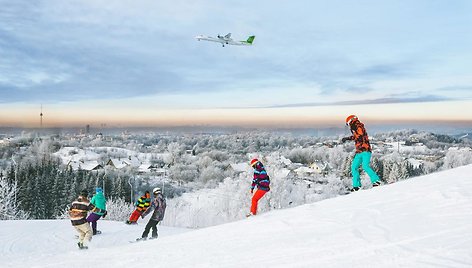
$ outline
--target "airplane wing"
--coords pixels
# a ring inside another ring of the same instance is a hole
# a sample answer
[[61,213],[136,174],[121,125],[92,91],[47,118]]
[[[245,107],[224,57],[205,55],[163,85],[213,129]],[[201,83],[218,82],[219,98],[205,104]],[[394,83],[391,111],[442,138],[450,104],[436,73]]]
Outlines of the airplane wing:
[[197,39],[199,41],[203,40],[206,41],[216,42],[221,43],[225,41],[218,38],[211,37],[209,36],[199,35],[194,38]]
[[228,33],[228,34],[224,36],[224,37],[228,39],[231,38],[231,33]]

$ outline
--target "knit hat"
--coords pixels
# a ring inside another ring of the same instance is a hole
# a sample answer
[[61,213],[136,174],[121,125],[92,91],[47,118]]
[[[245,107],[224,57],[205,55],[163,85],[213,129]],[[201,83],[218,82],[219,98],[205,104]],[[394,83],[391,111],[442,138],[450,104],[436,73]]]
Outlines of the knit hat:
[[260,161],[256,158],[255,158],[253,159],[252,159],[250,163],[251,167],[253,167]]
[[96,189],[96,193],[102,193],[103,191],[103,189],[101,187],[97,187]]
[[161,188],[157,187],[153,189],[153,193],[157,195],[157,194],[161,193]]
[[79,194],[79,196],[87,197],[88,195],[88,191],[84,189],[85,190],[81,190]]
[[346,125],[348,125],[353,121],[358,119],[357,116],[353,115],[349,115],[346,119]]

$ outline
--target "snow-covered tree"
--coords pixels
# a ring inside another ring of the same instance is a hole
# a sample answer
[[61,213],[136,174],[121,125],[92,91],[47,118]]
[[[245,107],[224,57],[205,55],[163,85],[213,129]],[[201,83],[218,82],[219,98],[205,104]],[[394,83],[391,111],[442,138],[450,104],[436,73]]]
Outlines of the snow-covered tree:
[[134,207],[131,203],[127,202],[122,198],[109,198],[106,205],[107,207],[107,215],[105,219],[117,221],[123,221],[123,222],[128,219],[134,209]]
[[444,168],[448,169],[450,168],[454,168],[460,166],[466,165],[472,163],[472,152],[471,148],[467,147],[463,148],[452,148],[448,150],[445,156],[444,164]]
[[11,220],[26,219],[28,218],[28,214],[19,209],[18,202],[15,197],[15,193],[17,190],[15,185],[8,183],[7,179],[3,177],[0,177],[0,220]]

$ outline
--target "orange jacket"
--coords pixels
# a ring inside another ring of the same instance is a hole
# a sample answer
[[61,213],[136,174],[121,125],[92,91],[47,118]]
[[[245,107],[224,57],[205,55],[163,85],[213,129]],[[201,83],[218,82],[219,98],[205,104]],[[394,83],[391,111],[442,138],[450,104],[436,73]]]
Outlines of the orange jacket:
[[351,132],[353,135],[349,137],[345,138],[348,140],[353,140],[355,141],[356,153],[366,152],[371,152],[371,148],[369,140],[368,135],[364,127],[364,124],[359,121],[360,120],[355,120],[350,124],[350,128]]

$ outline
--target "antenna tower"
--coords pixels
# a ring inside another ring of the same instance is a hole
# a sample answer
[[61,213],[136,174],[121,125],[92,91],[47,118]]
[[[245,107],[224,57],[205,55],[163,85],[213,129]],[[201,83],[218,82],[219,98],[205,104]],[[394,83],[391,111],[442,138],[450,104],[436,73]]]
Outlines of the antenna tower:
[[40,120],[40,127],[42,130],[43,126],[43,116],[42,107],[42,103],[41,105]]

